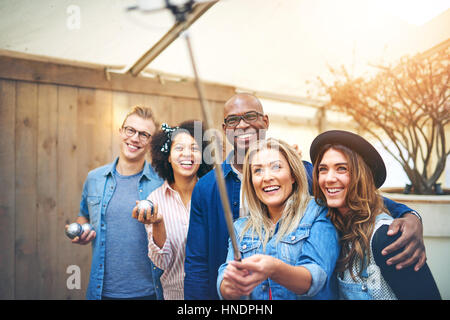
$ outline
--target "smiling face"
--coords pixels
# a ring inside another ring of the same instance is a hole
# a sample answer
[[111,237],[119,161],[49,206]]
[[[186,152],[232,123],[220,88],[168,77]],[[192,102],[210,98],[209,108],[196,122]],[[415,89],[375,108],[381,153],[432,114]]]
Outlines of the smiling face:
[[[150,146],[151,138],[147,141],[142,141],[139,132],[145,132],[153,135],[156,129],[153,120],[147,119],[142,118],[135,114],[131,114],[125,121],[123,125],[119,130],[120,138],[120,157],[124,160],[130,162],[137,162],[145,160],[145,156],[149,150]],[[132,128],[137,132],[133,135],[129,137],[126,133],[126,127]]]
[[172,167],[175,179],[178,177],[195,177],[202,161],[202,156],[200,148],[194,138],[190,134],[186,133],[177,133],[172,141],[172,143],[169,158],[168,160]]
[[234,146],[235,154],[241,155],[241,159],[242,161],[249,146],[253,141],[265,138],[265,133],[269,125],[268,116],[263,114],[263,109],[258,99],[252,95],[244,94],[237,94],[226,102],[224,110],[224,120],[231,116],[239,115],[242,116],[248,112],[255,111],[263,115],[258,115],[255,120],[247,122],[242,118],[237,125],[229,128],[224,122],[223,129],[229,142]]
[[294,178],[292,176],[290,167],[286,159],[278,150],[272,149],[263,149],[253,155],[250,166],[251,180],[256,195],[259,200],[267,206],[270,216],[276,219],[280,217],[286,201],[291,194],[293,189]]
[[331,148],[325,152],[318,166],[318,184],[327,201],[327,206],[333,208],[337,208],[342,214],[347,212],[346,199],[350,182],[349,166],[347,157],[341,152],[332,148]]

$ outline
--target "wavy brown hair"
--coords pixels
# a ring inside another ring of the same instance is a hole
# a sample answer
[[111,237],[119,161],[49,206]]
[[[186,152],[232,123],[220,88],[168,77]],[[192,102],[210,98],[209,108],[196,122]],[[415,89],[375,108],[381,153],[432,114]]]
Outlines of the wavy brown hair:
[[371,253],[370,246],[370,240],[374,227],[376,216],[384,212],[388,212],[384,206],[383,200],[375,185],[372,173],[368,166],[360,155],[345,146],[328,144],[323,147],[319,153],[314,165],[313,174],[313,193],[317,203],[323,206],[327,206],[327,200],[320,187],[318,182],[319,170],[319,165],[325,152],[331,149],[341,152],[346,158],[348,162],[348,168],[350,176],[350,182],[347,191],[345,202],[350,211],[345,214],[341,214],[337,208],[329,208],[328,216],[340,234],[341,253],[336,265],[336,271],[341,274],[348,268],[351,275],[355,281],[355,276],[353,272],[353,266],[357,263],[358,276],[360,277],[365,265],[369,261],[363,257],[369,257]]

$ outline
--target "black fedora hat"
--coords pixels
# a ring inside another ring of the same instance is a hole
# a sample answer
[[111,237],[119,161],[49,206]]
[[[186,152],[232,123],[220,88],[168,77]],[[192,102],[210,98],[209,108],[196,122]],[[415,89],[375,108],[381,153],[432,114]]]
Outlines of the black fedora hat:
[[370,143],[360,136],[351,132],[340,130],[331,130],[319,134],[313,141],[310,148],[310,155],[312,163],[314,164],[323,146],[328,144],[337,145],[343,145],[359,154],[364,160],[372,172],[376,188],[379,188],[384,182],[386,178],[386,169],[384,161],[378,152]]

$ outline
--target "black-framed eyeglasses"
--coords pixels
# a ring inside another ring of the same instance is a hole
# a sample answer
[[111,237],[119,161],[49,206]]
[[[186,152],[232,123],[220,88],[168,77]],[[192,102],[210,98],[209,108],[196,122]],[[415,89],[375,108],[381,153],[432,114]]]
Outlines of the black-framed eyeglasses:
[[135,136],[136,132],[140,133],[138,134],[140,141],[144,143],[149,141],[151,134],[147,132],[143,131],[138,131],[132,127],[128,126],[124,127],[123,127],[125,135],[129,137]]
[[250,111],[241,115],[231,115],[224,119],[224,122],[226,126],[231,128],[236,127],[240,122],[242,118],[245,122],[250,123],[254,122],[258,120],[258,116],[263,116],[263,114],[256,111]]

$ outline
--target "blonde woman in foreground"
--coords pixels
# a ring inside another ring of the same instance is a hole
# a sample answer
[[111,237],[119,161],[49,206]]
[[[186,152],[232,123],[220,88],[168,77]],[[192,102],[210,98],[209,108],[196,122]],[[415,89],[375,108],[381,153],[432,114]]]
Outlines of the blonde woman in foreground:
[[339,253],[338,235],[330,220],[326,216],[328,210],[316,204],[309,196],[307,179],[303,163],[296,151],[283,141],[271,138],[257,142],[250,147],[244,162],[243,175],[243,196],[248,202],[248,216],[239,219],[234,223],[235,233],[242,258],[240,262],[232,260],[234,256],[233,247],[229,245],[227,260],[219,269],[217,284],[219,296],[224,299],[238,299],[244,296],[259,300],[270,299],[337,299],[332,276]]

